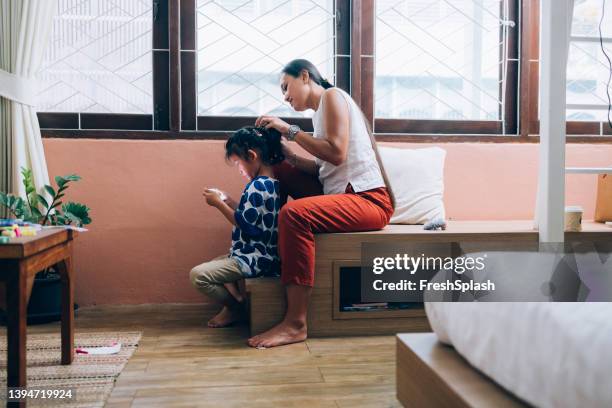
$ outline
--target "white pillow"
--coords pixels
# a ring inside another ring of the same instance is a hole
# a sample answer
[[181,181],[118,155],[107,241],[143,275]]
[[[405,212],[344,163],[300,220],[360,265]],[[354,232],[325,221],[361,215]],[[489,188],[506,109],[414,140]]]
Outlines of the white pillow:
[[395,197],[396,204],[394,213],[390,221],[391,224],[422,224],[437,218],[445,219],[445,211],[443,201],[443,174],[446,151],[437,147],[418,149],[400,149],[380,146],[379,152]]

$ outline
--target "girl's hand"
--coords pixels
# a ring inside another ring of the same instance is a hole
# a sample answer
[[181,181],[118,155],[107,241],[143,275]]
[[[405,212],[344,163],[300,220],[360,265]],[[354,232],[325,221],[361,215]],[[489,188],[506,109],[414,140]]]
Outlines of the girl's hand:
[[271,116],[264,116],[257,117],[255,124],[256,127],[264,127],[267,129],[273,128],[277,130],[284,136],[288,135],[290,125],[284,121],[277,117]]
[[238,206],[238,202],[237,202],[226,194],[226,196],[225,200],[223,200],[231,209],[236,210]]
[[219,191],[215,189],[205,189],[203,193],[203,195],[208,205],[219,208],[224,202]]

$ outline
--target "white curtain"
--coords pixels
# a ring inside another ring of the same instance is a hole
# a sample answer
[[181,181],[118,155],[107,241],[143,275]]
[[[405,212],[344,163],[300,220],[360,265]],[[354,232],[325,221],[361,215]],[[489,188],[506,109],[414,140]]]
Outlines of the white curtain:
[[36,189],[40,192],[43,185],[49,183],[49,179],[38,120],[36,114],[36,87],[35,76],[40,67],[57,6],[56,0],[0,0],[0,83],[0,190],[25,196],[25,190],[21,182],[21,167],[31,168]]

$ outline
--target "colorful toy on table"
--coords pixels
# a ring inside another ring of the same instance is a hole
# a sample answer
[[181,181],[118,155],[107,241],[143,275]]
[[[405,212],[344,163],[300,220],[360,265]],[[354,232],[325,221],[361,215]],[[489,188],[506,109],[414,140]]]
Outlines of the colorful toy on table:
[[15,230],[18,228],[8,227],[3,227],[2,226],[0,235],[6,237],[13,238],[17,237],[18,232]]
[[[15,238],[31,236],[36,236],[38,228],[33,224],[25,223],[21,223],[23,225],[15,224],[8,226],[5,225],[0,227],[0,236],[10,238]],[[2,240],[2,243],[7,243],[7,240]]]
[[20,231],[21,236],[25,237],[32,236],[36,236],[37,234],[37,230],[35,227],[31,226],[21,226],[23,227],[18,227],[19,233]]

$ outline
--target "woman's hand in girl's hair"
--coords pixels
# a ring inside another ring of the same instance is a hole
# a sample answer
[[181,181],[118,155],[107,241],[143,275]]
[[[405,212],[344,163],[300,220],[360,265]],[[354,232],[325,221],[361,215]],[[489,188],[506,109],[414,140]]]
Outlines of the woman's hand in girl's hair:
[[277,130],[284,136],[288,135],[290,125],[284,121],[277,117],[271,116],[264,116],[257,117],[255,124],[256,127],[264,127],[268,129],[273,128]]
[[205,189],[203,193],[203,195],[208,205],[219,208],[224,202],[221,196],[218,191],[219,190],[213,189]]

